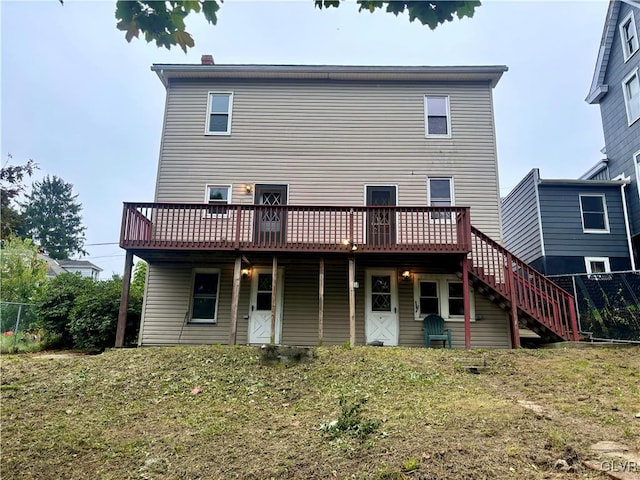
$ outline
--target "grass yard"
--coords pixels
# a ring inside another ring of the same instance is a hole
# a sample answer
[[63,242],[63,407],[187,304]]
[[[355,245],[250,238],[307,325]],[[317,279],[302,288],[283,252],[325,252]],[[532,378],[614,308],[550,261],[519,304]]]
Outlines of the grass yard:
[[[1,479],[260,479],[264,478],[433,479],[576,479],[608,477],[582,466],[583,459],[599,459],[588,448],[600,440],[618,441],[640,451],[640,362],[639,348],[496,351],[458,351],[394,348],[318,347],[315,361],[293,366],[260,366],[256,347],[203,346],[112,350],[96,356],[6,355],[1,356]],[[484,364],[490,368],[476,375],[462,367],[463,363]],[[559,458],[572,466],[566,473],[555,466]]]

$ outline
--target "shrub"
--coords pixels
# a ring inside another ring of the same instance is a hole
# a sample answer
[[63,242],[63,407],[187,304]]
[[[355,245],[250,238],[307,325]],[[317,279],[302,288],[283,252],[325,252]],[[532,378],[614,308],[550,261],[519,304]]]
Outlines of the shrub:
[[84,278],[77,274],[66,273],[58,276],[47,282],[39,295],[36,308],[39,319],[40,325],[44,332],[43,340],[47,347],[53,347],[68,348],[73,346],[73,340],[70,329],[72,314],[78,298],[82,295],[90,295],[96,282],[89,278]]
[[[38,303],[38,310],[41,326],[45,333],[43,339],[49,347],[95,349],[103,349],[114,345],[123,279],[116,277],[106,281],[95,281],[89,278],[84,278],[77,274],[63,274],[50,281],[45,287]],[[142,293],[137,289],[132,289],[130,295],[125,343],[130,344],[136,341],[142,303]]]

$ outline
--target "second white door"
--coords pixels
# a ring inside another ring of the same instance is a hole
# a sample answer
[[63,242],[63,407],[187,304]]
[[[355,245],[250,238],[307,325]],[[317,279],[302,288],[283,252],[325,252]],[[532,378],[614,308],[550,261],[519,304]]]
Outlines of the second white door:
[[366,343],[377,341],[382,342],[386,346],[398,345],[399,328],[397,290],[397,280],[395,270],[367,270],[365,278],[365,331]]

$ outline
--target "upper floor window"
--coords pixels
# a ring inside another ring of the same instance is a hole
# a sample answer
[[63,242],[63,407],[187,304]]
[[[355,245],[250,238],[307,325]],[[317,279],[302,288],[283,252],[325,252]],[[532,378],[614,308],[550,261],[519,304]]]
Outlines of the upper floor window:
[[229,135],[231,131],[231,122],[233,97],[233,93],[215,92],[209,92],[208,99],[208,108],[205,134],[214,135]]
[[205,202],[211,204],[219,204],[224,205],[230,203],[231,197],[231,187],[228,185],[206,185],[206,193]]
[[640,118],[640,80],[638,72],[638,67],[623,80],[622,84],[626,110],[629,126]]
[[606,203],[604,195],[580,195],[580,205],[582,218],[583,230],[586,233],[609,233],[609,227],[606,207]]
[[633,10],[624,18],[619,27],[620,33],[620,37],[622,44],[624,59],[625,63],[639,48],[638,38]]
[[[438,178],[432,177],[427,179],[427,202],[429,206],[440,207],[445,207],[454,205],[453,179],[449,177]],[[450,214],[447,212],[434,212],[430,215],[432,219],[450,218]]]
[[205,192],[205,202],[213,206],[206,210],[204,216],[208,218],[217,217],[226,217],[228,210],[227,204],[231,203],[231,185],[206,185]]
[[451,132],[450,112],[449,103],[449,96],[425,96],[425,136],[451,137]]

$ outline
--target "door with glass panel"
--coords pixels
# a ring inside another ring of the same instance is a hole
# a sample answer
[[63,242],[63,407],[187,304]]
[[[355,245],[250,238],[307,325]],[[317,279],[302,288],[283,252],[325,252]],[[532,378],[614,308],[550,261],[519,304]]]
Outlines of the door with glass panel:
[[365,331],[366,343],[377,341],[381,342],[386,346],[398,344],[399,329],[396,270],[367,270],[365,280]]
[[[251,301],[248,328],[248,342],[251,344],[269,343],[271,334],[272,290],[272,270],[268,269],[254,268],[252,272]],[[275,343],[279,345],[281,336],[283,293],[283,270],[279,268],[277,277],[275,315]]]
[[366,203],[367,207],[376,207],[367,209],[368,226],[367,237],[367,243],[373,245],[390,245],[395,243],[395,210],[388,207],[394,207],[396,204],[396,186],[366,186]]
[[255,203],[264,206],[259,208],[256,213],[255,220],[255,231],[256,241],[261,244],[274,245],[286,242],[286,211],[278,206],[287,204],[287,185],[261,185],[259,184],[255,186]]

